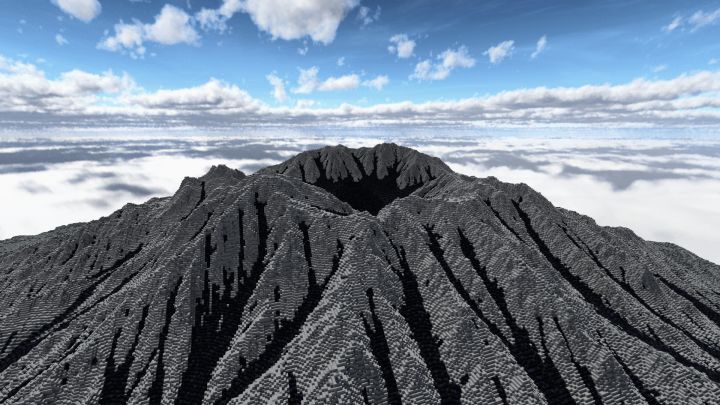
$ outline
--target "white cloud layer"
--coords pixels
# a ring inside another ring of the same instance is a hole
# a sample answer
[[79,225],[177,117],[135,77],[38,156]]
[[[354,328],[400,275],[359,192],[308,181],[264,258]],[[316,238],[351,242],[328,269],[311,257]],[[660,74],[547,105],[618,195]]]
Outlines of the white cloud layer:
[[425,60],[418,63],[415,68],[414,72],[409,79],[424,80],[443,80],[448,77],[452,70],[459,68],[470,68],[474,66],[476,62],[469,54],[466,46],[462,46],[456,49],[448,49],[437,56],[438,62],[435,63],[431,60]]
[[98,16],[101,12],[101,5],[98,0],[52,0],[52,3],[59,7],[65,13],[84,22],[89,22]]
[[[490,47],[487,51],[484,52],[484,55],[487,55],[489,59],[492,64],[497,64],[501,62],[506,58],[510,56],[514,51],[514,40],[508,40],[502,42],[495,46]],[[538,45],[539,48],[539,42]]]
[[192,17],[183,10],[174,6],[166,4],[151,25],[136,20],[131,23],[120,22],[114,26],[114,35],[106,37],[98,44],[98,48],[111,51],[124,51],[135,57],[143,57],[146,51],[144,42],[153,42],[165,45],[186,44],[195,44],[199,41],[200,36],[192,25]]
[[389,40],[392,44],[388,46],[388,51],[393,54],[397,55],[398,58],[410,58],[413,54],[414,50],[416,46],[416,42],[412,40],[405,34],[399,34],[391,37]]
[[535,50],[531,55],[532,59],[536,58],[539,54],[543,52],[547,46],[547,39],[546,35],[544,35],[537,41]]
[[234,15],[239,12],[247,13],[258,28],[271,35],[273,39],[293,40],[309,37],[316,42],[328,44],[334,40],[338,27],[342,21],[352,9],[359,5],[359,0],[308,0],[298,1],[276,0],[224,0],[219,9],[210,9],[204,8],[196,14],[196,18],[203,29],[211,29],[223,31],[227,28],[226,22]]
[[[631,127],[674,126],[720,126],[720,71],[705,71],[664,80],[637,79],[625,84],[605,84],[574,87],[541,87],[520,89],[483,96],[418,103],[407,101],[362,106],[343,104],[333,107],[311,108],[306,103],[292,107],[267,105],[234,84],[211,79],[207,83],[194,87],[146,92],[126,74],[119,75],[109,71],[97,74],[74,69],[51,78],[34,65],[0,57],[0,122],[5,129],[34,127],[179,126],[214,127],[245,125],[321,124],[360,125],[405,124],[430,125],[505,126],[567,126],[590,127],[598,125]],[[316,91],[348,90],[362,86],[381,88],[387,84],[386,78],[381,76],[363,81],[355,74],[319,79],[317,67],[301,70],[294,94],[309,94]],[[444,52],[438,64],[427,74],[437,74],[438,69],[473,65],[464,52]]]

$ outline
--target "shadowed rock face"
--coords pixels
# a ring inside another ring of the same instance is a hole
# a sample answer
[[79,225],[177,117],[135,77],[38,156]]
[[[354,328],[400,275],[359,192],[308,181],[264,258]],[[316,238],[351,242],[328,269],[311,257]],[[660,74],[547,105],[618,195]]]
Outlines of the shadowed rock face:
[[529,187],[457,175],[439,160],[390,143],[367,149],[329,148],[308,152],[251,176],[220,166],[198,179],[186,178],[174,196],[127,207],[91,223],[69,225],[40,235],[0,241],[0,403],[147,403],[156,404],[245,403],[338,404],[621,403],[714,403],[720,401],[720,268],[674,245],[643,241],[627,229],[600,227],[589,218],[555,207]]

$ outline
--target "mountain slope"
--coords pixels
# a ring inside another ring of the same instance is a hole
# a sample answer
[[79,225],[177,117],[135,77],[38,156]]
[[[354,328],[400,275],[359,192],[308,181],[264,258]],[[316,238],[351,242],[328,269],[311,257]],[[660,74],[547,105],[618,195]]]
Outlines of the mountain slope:
[[73,224],[44,234],[0,241],[0,403],[178,403],[428,404],[483,403],[706,403],[720,400],[720,268],[676,246],[644,241],[627,229],[600,227],[587,217],[555,207],[530,187],[456,175],[439,160],[390,143],[367,149],[329,148],[311,151],[250,176],[219,166],[200,179],[187,178],[174,196],[126,206],[110,216],[85,224]]

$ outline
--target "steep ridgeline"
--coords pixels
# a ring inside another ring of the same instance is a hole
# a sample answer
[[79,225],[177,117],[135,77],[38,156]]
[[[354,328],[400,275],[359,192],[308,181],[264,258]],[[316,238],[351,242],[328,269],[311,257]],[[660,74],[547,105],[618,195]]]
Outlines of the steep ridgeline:
[[437,159],[390,143],[368,149],[328,148],[308,152],[251,176],[220,166],[198,179],[186,178],[175,196],[127,206],[107,217],[89,223],[69,225],[43,234],[0,241],[0,403],[145,404],[517,404],[720,403],[720,268],[676,246],[644,241],[627,229],[600,227],[589,218],[553,206],[530,187],[458,175]]

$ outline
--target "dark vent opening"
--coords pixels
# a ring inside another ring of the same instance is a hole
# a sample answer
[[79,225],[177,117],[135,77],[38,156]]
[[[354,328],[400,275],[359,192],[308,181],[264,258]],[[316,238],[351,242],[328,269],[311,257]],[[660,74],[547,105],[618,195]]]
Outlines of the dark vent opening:
[[[320,176],[313,184],[326,190],[359,211],[366,211],[375,216],[381,209],[395,200],[409,195],[422,186],[421,183],[407,186],[401,190],[397,183],[399,173],[395,167],[387,167],[388,173],[382,179],[378,178],[376,170],[357,181],[350,177],[333,180],[326,177],[324,167],[319,158],[315,158],[316,163],[320,171]],[[363,170],[361,165],[359,170]]]

